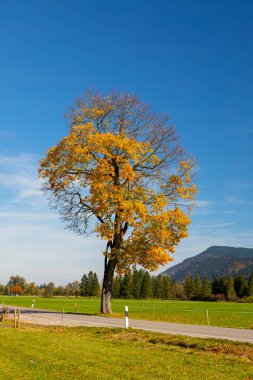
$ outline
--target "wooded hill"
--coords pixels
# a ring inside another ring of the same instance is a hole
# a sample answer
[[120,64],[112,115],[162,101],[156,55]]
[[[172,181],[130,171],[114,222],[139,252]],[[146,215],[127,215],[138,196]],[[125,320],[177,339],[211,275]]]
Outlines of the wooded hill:
[[171,276],[171,279],[175,279],[182,282],[186,276],[191,276],[195,277],[198,276],[203,280],[206,276],[210,279],[217,277],[225,276],[227,277],[231,275],[241,274],[247,278],[253,271],[253,248],[240,248],[221,246],[212,246],[205,251],[193,257],[187,258],[182,262],[168,269],[161,274]]

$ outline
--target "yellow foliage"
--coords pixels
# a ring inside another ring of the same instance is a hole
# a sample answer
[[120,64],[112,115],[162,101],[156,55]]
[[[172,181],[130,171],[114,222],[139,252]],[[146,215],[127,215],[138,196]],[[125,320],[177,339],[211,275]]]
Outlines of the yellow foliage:
[[[118,270],[122,270],[134,264],[139,264],[150,270],[155,270],[160,265],[166,264],[171,258],[170,254],[174,252],[174,247],[179,243],[181,239],[187,237],[187,227],[190,222],[188,213],[183,211],[177,204],[179,200],[191,202],[197,192],[196,186],[192,182],[193,163],[189,161],[181,161],[177,170],[158,183],[162,175],[159,169],[161,159],[154,149],[151,142],[141,139],[137,140],[134,134],[128,134],[129,120],[120,120],[118,130],[105,130],[109,122],[106,118],[115,108],[110,97],[98,99],[96,105],[82,105],[73,117],[70,133],[55,146],[50,149],[45,158],[41,160],[39,173],[41,177],[45,179],[53,196],[64,202],[72,197],[72,202],[77,202],[76,209],[96,218],[96,231],[99,236],[113,245],[113,254],[117,259]],[[148,179],[147,171],[150,167],[153,171],[153,185]],[[74,217],[69,210],[64,217]],[[104,130],[99,126],[105,117]],[[124,237],[126,230],[129,230],[129,237]],[[108,258],[111,253],[107,252]]]

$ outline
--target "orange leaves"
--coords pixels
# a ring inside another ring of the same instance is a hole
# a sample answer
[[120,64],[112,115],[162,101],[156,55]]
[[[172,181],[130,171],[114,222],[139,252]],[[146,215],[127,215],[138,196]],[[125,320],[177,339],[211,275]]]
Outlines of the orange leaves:
[[21,294],[23,290],[21,286],[17,285],[14,285],[10,287],[10,292],[13,294]]
[[114,158],[117,163],[121,164],[130,160],[136,161],[141,159],[142,155],[147,151],[149,147],[147,143],[137,142],[136,140],[130,139],[122,133],[115,135],[109,132],[104,133],[96,132],[87,136],[87,142],[94,154],[102,154],[109,158]]
[[114,230],[112,225],[111,227],[109,223],[104,223],[102,224],[97,224],[95,230],[103,240],[109,241],[113,239],[113,236]]
[[65,220],[70,220],[71,229],[86,231],[91,215],[96,221],[95,230],[100,237],[110,242],[111,250],[107,254],[116,257],[119,270],[138,263],[148,269],[153,270],[171,260],[171,254],[181,239],[187,237],[187,227],[190,222],[188,212],[179,207],[179,202],[189,206],[197,192],[196,186],[192,182],[194,165],[191,160],[182,160],[181,153],[177,146],[173,128],[167,126],[167,119],[153,114],[135,97],[114,95],[107,97],[88,93],[86,100],[79,100],[71,116],[71,126],[69,134],[49,150],[45,158],[41,160],[39,174],[46,182],[46,190],[55,198]]
[[188,215],[184,213],[177,207],[177,208],[164,210],[158,213],[154,207],[149,213],[145,211],[145,218],[139,218],[138,222],[134,223],[133,230],[130,237],[124,242],[124,247],[121,252],[118,266],[121,271],[128,270],[126,269],[131,265],[141,264],[144,268],[151,270],[156,270],[159,265],[163,265],[172,260],[172,258],[170,254],[174,252],[175,246],[179,243],[181,239],[187,237],[187,226],[190,222]]
[[178,174],[173,174],[169,176],[169,180],[167,182],[163,187],[165,193],[169,194],[171,201],[176,201],[177,198],[192,201],[197,193],[197,189],[196,185],[192,184],[192,179],[194,168],[194,163],[190,160],[186,161],[181,161],[177,170]]
[[[114,108],[114,106],[109,104],[104,103],[106,102],[101,102],[97,105],[92,106],[94,107],[82,107],[82,109],[83,117],[87,117],[87,118],[95,120],[103,116],[108,112],[112,111]],[[82,118],[81,120],[83,120]]]
[[153,271],[154,270],[159,269],[157,268],[161,265],[165,265],[169,261],[173,260],[172,259],[168,254],[166,250],[160,246],[153,246],[149,248],[146,253],[146,258],[144,259],[143,266],[145,266],[145,268],[148,264],[149,269]]

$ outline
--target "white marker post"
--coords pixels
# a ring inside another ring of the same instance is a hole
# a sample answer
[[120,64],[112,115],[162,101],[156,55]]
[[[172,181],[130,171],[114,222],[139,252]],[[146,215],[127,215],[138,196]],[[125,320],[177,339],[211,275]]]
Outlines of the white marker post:
[[128,316],[128,306],[125,306],[125,328],[127,329],[129,327]]
[[33,298],[31,307],[34,308],[35,300]]
[[206,310],[207,319],[207,323],[209,327],[209,315],[208,310]]

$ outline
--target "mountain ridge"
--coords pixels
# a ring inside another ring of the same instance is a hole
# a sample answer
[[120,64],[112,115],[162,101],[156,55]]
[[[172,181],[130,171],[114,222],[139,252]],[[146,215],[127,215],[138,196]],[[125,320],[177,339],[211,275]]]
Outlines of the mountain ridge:
[[253,248],[252,248],[221,246],[211,246],[204,251],[192,257],[186,259],[161,273],[163,275],[168,275],[173,279],[180,281],[183,281],[187,275],[194,276],[199,276],[202,280],[205,276],[212,280],[215,277],[234,275],[237,274],[241,274],[247,277],[253,272]]

